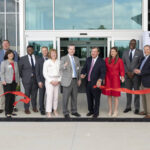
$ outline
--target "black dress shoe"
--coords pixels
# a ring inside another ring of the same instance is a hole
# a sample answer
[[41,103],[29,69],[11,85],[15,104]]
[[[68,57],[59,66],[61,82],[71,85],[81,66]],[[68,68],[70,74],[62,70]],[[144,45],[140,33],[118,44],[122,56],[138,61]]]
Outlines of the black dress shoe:
[[18,112],[18,110],[15,106],[13,110],[14,112]]
[[45,111],[41,111],[41,115],[45,115]]
[[92,114],[94,113],[89,112],[85,115],[88,116],[94,115]]
[[0,110],[0,113],[3,113],[3,110]]
[[130,109],[132,108],[126,108],[124,111],[124,113],[126,113],[132,110]]
[[95,114],[94,113],[93,118],[98,118],[98,116],[99,115]]
[[15,113],[10,114],[13,116],[17,116],[17,114]]
[[137,108],[134,112],[134,114],[139,114],[139,110]]
[[63,116],[67,119],[71,117],[69,116],[71,115],[67,114]]
[[72,113],[73,116],[80,117],[81,115],[80,114],[76,112],[77,113]]

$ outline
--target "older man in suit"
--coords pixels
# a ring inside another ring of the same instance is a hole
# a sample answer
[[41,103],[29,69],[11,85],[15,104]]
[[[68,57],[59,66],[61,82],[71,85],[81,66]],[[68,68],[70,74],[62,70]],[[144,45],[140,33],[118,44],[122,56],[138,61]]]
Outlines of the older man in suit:
[[101,90],[98,88],[93,88],[94,85],[97,85],[99,87],[101,86],[102,82],[103,81],[105,77],[106,71],[105,63],[103,59],[99,57],[99,49],[97,47],[93,47],[91,53],[91,57],[88,57],[84,66],[81,72],[81,77],[83,80],[86,76],[87,86],[86,91],[88,104],[88,108],[89,112],[88,111],[87,116],[89,116],[93,115],[93,118],[97,118],[99,115],[100,98],[101,94]]
[[[31,101],[33,109],[34,112],[38,112],[37,107],[37,101],[36,103],[38,87],[36,76],[35,69],[36,64],[38,60],[38,56],[37,58],[34,54],[34,50],[33,46],[28,46],[27,49],[27,55],[26,55],[22,57],[21,58],[19,62],[19,69],[20,77],[22,78],[22,82],[25,90],[25,94],[29,97],[31,96]],[[25,112],[26,114],[30,114],[31,113],[29,109],[29,102],[28,104],[24,104]]]
[[77,117],[80,117],[80,115],[77,111],[77,101],[78,85],[79,87],[81,83],[80,76],[80,65],[79,58],[75,56],[74,57],[75,50],[75,46],[73,45],[69,45],[68,48],[68,54],[65,56],[61,58],[60,69],[61,74],[62,76],[61,80],[61,84],[63,87],[63,113],[65,118],[70,118],[68,107],[69,96],[70,97],[71,95],[71,114]]
[[[143,56],[143,54],[142,50],[136,49],[136,41],[137,40],[133,39],[130,41],[129,48],[131,49],[124,51],[123,56],[122,58],[124,63],[125,69],[125,86],[126,88],[132,90],[130,89],[134,88],[134,90],[139,90],[140,84],[140,80],[139,76],[134,73],[134,69],[138,68],[140,64],[140,62]],[[139,113],[140,105],[140,97],[139,95],[135,95],[134,102],[135,109],[134,113],[137,114]],[[126,113],[130,111],[131,111],[132,96],[131,94],[127,94],[127,99],[126,110],[125,108],[124,113]]]
[[[10,50],[10,42],[7,40],[3,40],[2,45],[2,50],[0,50],[0,66],[1,64],[4,59],[5,54],[7,50]],[[1,98],[0,96],[0,113],[2,113],[4,108],[4,99],[5,99],[3,95]],[[2,83],[0,78],[0,95],[4,93]],[[15,56],[14,61],[17,62],[18,62],[18,55],[16,51],[13,51]],[[1,74],[1,69],[0,72]],[[16,108],[15,109],[16,111]]]
[[[140,65],[139,69],[135,69],[134,72],[139,75],[141,76],[141,89],[145,89],[150,88],[150,45],[145,45],[144,47],[144,51],[145,57],[143,57],[143,58]],[[142,97],[142,99],[144,111],[139,113],[141,115],[145,115],[144,119],[145,118],[150,118],[150,94],[143,94]]]
[[42,52],[42,57],[40,57],[37,63],[35,68],[36,72],[36,76],[38,84],[39,90],[39,99],[40,109],[41,115],[45,115],[44,99],[45,95],[45,79],[43,75],[43,68],[44,60],[45,62],[48,58],[48,48],[44,46],[44,48],[43,46],[41,50]]

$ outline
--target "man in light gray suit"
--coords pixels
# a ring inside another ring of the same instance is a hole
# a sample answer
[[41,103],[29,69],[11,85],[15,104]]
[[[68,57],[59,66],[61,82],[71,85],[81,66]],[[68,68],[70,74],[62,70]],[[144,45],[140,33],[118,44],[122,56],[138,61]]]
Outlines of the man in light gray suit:
[[71,114],[77,117],[80,117],[80,115],[77,111],[77,100],[78,86],[80,86],[81,82],[80,78],[79,80],[80,74],[80,65],[79,58],[75,56],[74,57],[75,50],[75,46],[73,45],[69,45],[68,48],[68,54],[65,56],[61,58],[60,69],[61,74],[62,76],[61,80],[61,84],[63,87],[63,113],[65,118],[70,118],[68,107],[69,96],[70,97],[71,95]]
[[[143,51],[138,49],[136,49],[136,40],[134,39],[132,39],[129,44],[129,48],[131,49],[124,51],[122,59],[123,59],[125,68],[125,86],[126,88],[131,90],[133,88],[135,90],[139,90],[140,84],[140,77],[134,73],[134,69],[138,68],[140,64],[141,60],[143,56]],[[139,113],[140,105],[140,97],[139,95],[135,95],[134,99],[134,103],[135,109],[134,113],[137,114]],[[127,94],[127,99],[126,110],[125,108],[124,113],[126,113],[130,111],[131,111],[132,96],[131,94]]]

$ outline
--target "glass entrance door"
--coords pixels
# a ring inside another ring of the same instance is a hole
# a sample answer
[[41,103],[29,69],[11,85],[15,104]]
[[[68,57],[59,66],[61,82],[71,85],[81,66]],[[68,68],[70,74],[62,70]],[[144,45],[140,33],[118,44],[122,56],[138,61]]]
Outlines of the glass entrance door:
[[67,54],[68,53],[67,51],[67,47],[69,44],[73,44],[75,45],[76,53],[75,51],[75,56],[79,57],[81,66],[83,66],[86,60],[86,58],[90,56],[91,51],[92,47],[98,47],[100,50],[100,57],[105,58],[107,57],[107,38],[64,38],[60,39],[60,55],[61,57]]

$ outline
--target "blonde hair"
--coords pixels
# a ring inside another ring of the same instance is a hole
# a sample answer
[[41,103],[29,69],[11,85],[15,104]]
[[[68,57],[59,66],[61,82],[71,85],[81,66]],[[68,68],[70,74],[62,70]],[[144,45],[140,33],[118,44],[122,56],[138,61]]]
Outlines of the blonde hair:
[[55,49],[50,49],[50,51],[48,53],[48,58],[52,59],[51,54],[53,52],[55,52],[56,54],[56,58],[57,60],[57,50]]

